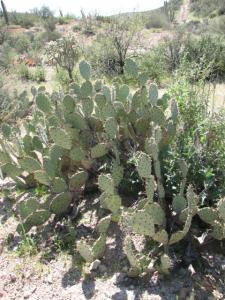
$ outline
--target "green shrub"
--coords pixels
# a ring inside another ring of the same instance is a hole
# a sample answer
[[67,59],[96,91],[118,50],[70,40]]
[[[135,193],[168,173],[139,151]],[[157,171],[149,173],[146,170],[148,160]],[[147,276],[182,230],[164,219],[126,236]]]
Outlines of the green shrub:
[[147,29],[156,28],[169,28],[169,23],[165,15],[166,14],[160,13],[154,13],[156,14],[151,14],[149,18],[145,24],[145,28]]
[[75,24],[72,28],[74,32],[81,31],[82,29],[82,27],[81,26],[77,24],[76,26]]
[[14,12],[10,14],[11,23],[17,25],[18,25],[24,28],[28,28],[27,29],[34,26],[36,21],[37,21],[37,18],[33,15],[29,13],[22,13]]
[[57,22],[55,18],[51,17],[52,18],[48,18],[43,21],[43,25],[45,30],[47,31],[45,32],[54,32],[56,28],[56,22]]
[[30,44],[31,42],[29,38],[25,35],[19,35],[21,36],[17,36],[15,44],[15,48],[17,52],[21,54],[25,53],[29,51],[31,45]]
[[31,79],[39,83],[41,82],[45,82],[46,78],[46,73],[44,68],[42,67],[37,67],[32,73],[31,77],[33,78]]
[[11,67],[15,57],[15,51],[6,43],[1,46],[0,47],[0,70],[3,71],[9,71],[9,70]]
[[23,63],[23,64],[18,65],[16,68],[16,73],[19,78],[24,80],[28,80],[31,79],[32,76],[28,66]]
[[70,20],[70,17],[69,19],[66,15],[65,17],[59,17],[58,19],[58,23],[61,25],[68,24]]

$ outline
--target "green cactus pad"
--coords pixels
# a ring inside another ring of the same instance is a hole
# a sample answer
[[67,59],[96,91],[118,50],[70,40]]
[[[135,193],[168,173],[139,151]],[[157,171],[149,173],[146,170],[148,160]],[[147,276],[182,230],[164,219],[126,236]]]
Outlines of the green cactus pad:
[[63,150],[60,146],[54,145],[53,145],[50,147],[49,154],[51,160],[54,164],[58,164],[57,163],[59,159],[62,155],[63,154]]
[[149,118],[150,116],[150,121],[155,123],[156,124],[160,126],[165,126],[165,122],[166,122],[165,116],[163,111],[160,107],[154,106],[153,106],[150,111]]
[[98,223],[96,228],[99,234],[105,234],[107,231],[111,221],[111,215],[107,216],[101,219]]
[[92,251],[93,255],[93,256],[96,260],[96,258],[101,258],[104,254],[106,246],[106,235],[104,234],[102,234],[96,241],[93,245]]
[[86,81],[82,84],[81,89],[81,96],[82,98],[86,98],[92,95],[93,87],[91,82],[90,81]]
[[68,133],[64,130],[59,128],[51,128],[50,131],[51,138],[52,138],[56,145],[57,145],[65,149],[70,150],[72,147],[72,140]]
[[66,95],[63,100],[63,106],[66,113],[73,113],[75,108],[75,102],[74,98],[69,95]]
[[101,174],[98,178],[98,184],[100,189],[105,192],[109,195],[113,195],[114,193],[114,183],[112,178],[111,175],[107,174]]
[[177,104],[175,100],[172,100],[171,103],[171,116],[174,121],[176,121],[178,117],[178,115],[179,113]]
[[78,162],[86,159],[86,155],[87,155],[86,151],[79,146],[77,145],[78,146],[74,146],[71,150],[69,155],[72,160],[76,162]]
[[89,97],[88,97],[82,100],[82,110],[85,116],[91,116],[92,113],[94,108],[94,104],[91,98]]
[[106,104],[106,98],[104,94],[99,93],[95,95],[95,102],[100,109],[101,110]]
[[85,185],[86,182],[88,178],[88,173],[84,171],[80,171],[78,172],[71,177],[69,181],[69,185],[70,189],[78,189]]
[[188,204],[186,198],[180,195],[176,195],[173,199],[172,206],[175,212],[179,214],[182,211],[186,208]]
[[43,162],[43,167],[49,177],[50,178],[54,178],[57,174],[57,165],[58,167],[57,163],[56,163],[49,158],[48,157],[44,157]]
[[23,171],[22,169],[10,163],[7,163],[1,166],[1,168],[2,172],[6,174],[9,177],[14,178],[20,175]]
[[140,86],[144,86],[147,82],[149,78],[149,76],[147,72],[142,72],[144,73],[141,73],[138,75],[138,79],[137,79]]
[[140,135],[145,136],[151,129],[150,122],[149,118],[141,117],[142,118],[138,118],[135,124],[135,129],[137,134]]
[[66,116],[66,121],[71,124],[71,125],[77,129],[83,130],[87,129],[87,125],[85,120],[83,116],[78,113],[75,112]]
[[43,224],[50,218],[51,214],[49,211],[45,210],[38,210],[36,211],[30,215],[29,215],[25,221],[25,223],[30,225],[31,226],[39,226]]
[[137,78],[138,74],[138,69],[137,65],[135,61],[129,58],[130,59],[126,59],[125,64],[125,72],[130,76],[134,78]]
[[100,198],[100,202],[102,207],[111,211],[111,212],[116,213],[118,212],[121,206],[121,201],[122,203],[120,196],[115,194],[113,195],[102,194],[102,196]]
[[100,92],[102,88],[102,81],[100,80],[96,80],[94,86],[96,92]]
[[28,156],[18,160],[19,164],[20,164],[21,168],[30,173],[32,173],[33,172],[41,169],[41,165],[38,161],[31,157],[28,157]]
[[66,183],[64,179],[59,177],[57,177],[53,179],[52,184],[52,192],[55,193],[61,193],[66,191],[67,187]]
[[107,118],[105,124],[105,130],[107,134],[110,139],[115,139],[117,134],[117,124],[116,120],[112,117],[111,118]]
[[50,100],[49,99],[45,94],[44,94],[41,93],[36,96],[36,104],[39,110],[40,109],[42,112],[47,113],[51,112],[52,109]]
[[3,151],[0,151],[0,163],[5,163],[10,162],[10,158],[8,154]]
[[85,61],[81,61],[79,65],[79,68],[81,76],[86,80],[90,80],[91,74],[91,68],[90,64]]
[[145,149],[147,153],[151,156],[152,156],[153,160],[157,160],[158,158],[158,147],[156,142],[154,138],[149,138],[151,139],[146,139],[145,144]]
[[151,218],[152,222],[157,225],[162,225],[164,223],[165,219],[165,213],[161,207],[158,203],[147,203],[145,207],[144,206],[144,210],[148,213]]
[[34,172],[34,176],[35,180],[42,184],[43,184],[48,186],[50,184],[50,180],[46,172],[47,171],[41,170],[40,171],[36,171]]
[[1,126],[1,130],[4,138],[6,138],[6,139],[10,137],[11,133],[12,129],[11,131],[11,126],[7,125],[9,124],[3,123]]
[[218,212],[221,219],[225,222],[225,198],[221,199],[218,203]]
[[197,209],[199,201],[199,197],[195,194],[192,186],[190,184],[187,189],[187,193],[186,195],[188,202],[188,207],[190,211],[191,209],[191,211],[196,213],[197,211]]
[[123,246],[124,252],[127,256],[127,258],[131,266],[137,270],[138,270],[137,273],[138,275],[140,268],[140,264],[138,259],[137,250],[136,250],[133,242],[129,236],[128,235],[125,239],[124,244],[124,248]]
[[211,235],[212,237],[218,240],[223,240],[225,237],[225,229],[224,224],[223,226],[220,222],[216,221],[215,220],[213,227],[213,231],[212,229]]
[[108,103],[111,102],[112,98],[111,100],[111,92],[109,88],[110,87],[104,86],[102,88],[102,92],[106,99]]
[[59,118],[54,115],[49,117],[48,116],[47,120],[49,127],[56,127],[60,126],[60,122]]
[[153,239],[159,243],[164,244],[164,245],[168,243],[168,233],[164,230],[160,230],[162,231],[158,231],[153,237]]
[[123,178],[124,168],[115,161],[114,162],[112,168],[112,173],[111,175],[113,179],[113,181],[116,187],[119,185]]
[[153,84],[151,84],[149,90],[149,102],[150,104],[155,106],[157,104],[158,98],[158,89],[157,85]]
[[118,90],[116,96],[117,100],[123,102],[126,100],[129,94],[129,87],[126,85],[122,85]]
[[107,143],[100,143],[91,148],[91,157],[94,158],[98,158],[102,157],[108,153],[109,149],[109,147]]
[[204,207],[206,208],[199,209],[198,212],[199,217],[205,222],[209,224],[213,225],[215,221],[216,221],[220,218],[219,217],[217,210],[213,209],[214,208]]
[[137,170],[139,174],[140,177],[145,178],[151,178],[151,163],[152,165],[151,157],[145,153],[143,152],[138,152],[137,159]]
[[50,209],[54,214],[59,215],[67,211],[68,208],[72,200],[72,198],[70,194],[66,192],[62,192],[64,193],[59,194],[53,198],[50,204]]
[[43,145],[41,139],[37,136],[33,136],[32,141],[32,145],[35,150],[40,151],[42,152],[43,148]]
[[90,263],[94,260],[93,254],[92,253],[91,248],[86,242],[82,240],[82,241],[77,242],[77,250],[84,259],[86,261]]
[[182,176],[184,179],[187,175],[188,171],[188,166],[184,159],[179,159],[178,163],[179,165],[180,171],[181,169]]
[[32,227],[30,224],[25,223],[21,223],[17,226],[16,230],[20,235],[24,235],[24,234],[29,232]]
[[129,225],[135,233],[152,237],[155,233],[154,221],[151,215],[148,211],[144,210],[139,210],[141,211],[136,211],[132,217],[129,221]]
[[18,211],[19,215],[22,219],[26,219],[29,215],[35,212],[40,206],[39,202],[34,198],[29,198],[29,199],[21,201],[16,205],[16,210]]
[[145,181],[146,194],[149,202],[153,202],[154,193],[155,189],[155,182],[153,174],[152,176]]

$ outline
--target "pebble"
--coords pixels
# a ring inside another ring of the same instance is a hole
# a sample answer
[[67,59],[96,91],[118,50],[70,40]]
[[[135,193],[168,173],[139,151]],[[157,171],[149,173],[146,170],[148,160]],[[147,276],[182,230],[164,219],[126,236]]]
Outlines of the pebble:
[[24,299],[28,299],[36,290],[36,287],[34,287],[28,290],[25,290],[24,292],[24,296],[23,294]]
[[90,266],[90,269],[88,270],[92,271],[97,270],[101,263],[101,261],[100,260],[96,260],[93,262],[92,263]]

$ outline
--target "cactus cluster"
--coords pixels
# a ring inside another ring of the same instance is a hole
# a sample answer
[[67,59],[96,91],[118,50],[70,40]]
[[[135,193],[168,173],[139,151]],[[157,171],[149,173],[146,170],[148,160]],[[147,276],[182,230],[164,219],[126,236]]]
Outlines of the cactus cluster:
[[[167,200],[165,180],[163,173],[163,156],[176,136],[179,120],[179,113],[176,101],[166,96],[159,98],[158,87],[154,84],[146,86],[147,78],[145,73],[140,73],[136,64],[133,60],[127,59],[125,67],[126,72],[138,82],[138,89],[134,92],[126,85],[117,82],[110,88],[102,81],[91,82],[91,66],[83,60],[79,65],[80,73],[83,80],[80,85],[76,83],[71,84],[68,94],[64,95],[57,93],[49,94],[42,88],[32,90],[35,100],[31,119],[24,121],[19,128],[12,128],[6,124],[2,124],[2,134],[0,140],[0,165],[2,174],[13,179],[17,184],[27,188],[44,184],[49,190],[49,196],[43,203],[36,199],[22,200],[16,205],[21,221],[18,231],[28,231],[34,226],[42,225],[55,215],[59,217],[65,215],[73,206],[79,194],[89,182],[97,182],[100,191],[99,204],[106,216],[100,219],[96,227],[98,236],[97,240],[90,243],[82,240],[77,243],[77,250],[88,263],[103,256],[106,245],[107,232],[111,222],[118,222],[125,233],[124,249],[131,267],[131,274],[139,274],[146,271],[151,258],[145,253],[139,253],[135,248],[132,238],[133,234],[145,236],[146,241],[150,240],[164,246],[164,253],[160,253],[159,268],[164,273],[169,273],[171,262],[168,250],[170,245],[177,243],[185,237],[191,228],[193,216],[197,215],[207,224],[211,227],[211,235],[217,239],[223,239],[225,235],[225,200],[221,198],[216,207],[201,207],[198,198],[192,186],[187,186],[187,179],[188,167],[183,159],[178,161],[181,178],[179,193],[173,196],[172,202]],[[144,189],[137,205],[125,208],[120,193],[120,184],[128,173],[130,161],[134,162],[134,166]],[[175,223],[179,225],[173,227]]]

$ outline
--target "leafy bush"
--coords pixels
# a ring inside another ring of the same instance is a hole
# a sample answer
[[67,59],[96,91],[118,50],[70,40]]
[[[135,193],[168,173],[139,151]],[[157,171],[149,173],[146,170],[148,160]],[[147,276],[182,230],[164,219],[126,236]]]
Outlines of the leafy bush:
[[30,44],[30,40],[27,36],[23,34],[24,35],[17,36],[15,44],[15,48],[18,53],[22,54],[28,52],[31,46]]
[[7,43],[0,46],[0,70],[3,71],[8,71],[12,65],[13,61],[15,57],[15,52]]
[[166,14],[160,13],[154,13],[156,14],[151,14],[145,25],[146,30],[147,29],[156,28],[167,28],[169,27],[169,23],[165,15]]
[[46,78],[46,73],[44,68],[42,67],[37,67],[32,73],[31,77],[33,78],[31,79],[39,83],[41,82],[45,82]]
[[77,24],[76,26],[75,24],[72,28],[74,32],[79,31],[83,30],[82,29],[82,27],[81,26]]
[[[20,233],[29,232],[33,226],[41,226],[50,220],[52,224],[76,209],[83,198],[79,196],[85,185],[90,191],[98,186],[97,202],[91,199],[90,206],[98,206],[98,220],[91,240],[79,239],[76,244],[76,249],[88,264],[104,256],[108,231],[111,222],[117,222],[123,238],[123,250],[130,264],[129,276],[136,276],[152,272],[153,268],[165,274],[169,274],[172,264],[171,253],[175,253],[177,243],[185,252],[185,239],[195,238],[204,232],[211,237],[220,240],[225,239],[225,203],[223,198],[214,198],[208,206],[207,201],[202,202],[195,191],[202,192],[190,184],[189,170],[193,168],[186,163],[181,154],[189,158],[179,145],[179,138],[186,133],[188,123],[191,119],[185,120],[179,110],[176,101],[166,94],[159,99],[157,85],[146,86],[147,78],[144,74],[139,72],[138,67],[133,60],[127,59],[125,66],[126,75],[137,80],[138,88],[134,91],[127,85],[117,83],[112,87],[107,87],[102,80],[91,82],[91,66],[85,61],[81,61],[79,65],[80,74],[83,79],[82,84],[72,83],[68,94],[54,92],[51,96],[43,88],[31,90],[36,99],[30,119],[23,122],[22,128],[2,124],[2,134],[0,148],[0,164],[3,175],[12,178],[16,183],[25,188],[43,185],[49,190],[49,196],[41,201],[36,198],[23,199],[17,203],[16,210],[23,222],[16,228]],[[133,177],[136,181],[137,190],[128,203],[123,192],[124,179]],[[171,164],[176,165],[176,180],[171,188],[167,183],[167,175],[173,175],[166,167]],[[142,236],[145,244],[139,253],[135,247],[135,234]],[[219,125],[215,124],[209,141],[212,147],[215,141],[214,129]],[[173,149],[175,144],[179,150],[179,160]],[[225,148],[222,143],[215,146],[220,151]],[[198,152],[198,146],[194,143],[192,151]],[[197,228],[201,218],[201,230]],[[181,111],[185,103],[180,102]],[[218,132],[225,127],[218,126]],[[210,176],[211,169],[206,173]],[[195,123],[190,125],[195,129]],[[52,215],[56,217],[54,222]],[[149,250],[149,242],[152,246]]]
[[207,0],[191,0],[191,11],[193,11],[195,15],[205,17],[209,16],[211,14],[216,11],[216,14],[219,15],[223,14],[225,6],[224,1],[222,0],[217,0],[213,1]]
[[21,64],[19,64],[16,68],[16,73],[18,76],[20,78],[24,80],[28,80],[31,79],[32,76],[30,71],[28,67],[28,66],[23,63]]
[[33,15],[29,13],[22,13],[14,12],[10,14],[10,17],[12,24],[18,25],[24,28],[28,28],[27,29],[34,26],[36,21],[37,21],[37,18]]
[[80,54],[80,49],[76,40],[74,37],[70,36],[71,37],[64,37],[59,39],[54,42],[49,43],[47,47],[46,48],[46,53],[50,63],[53,65],[58,66],[66,70],[68,73],[70,80],[73,80],[73,71],[76,64],[79,58]]
[[48,17],[50,18],[45,19],[43,23],[44,28],[46,31],[47,32],[54,32],[56,28],[56,19],[52,17]]

